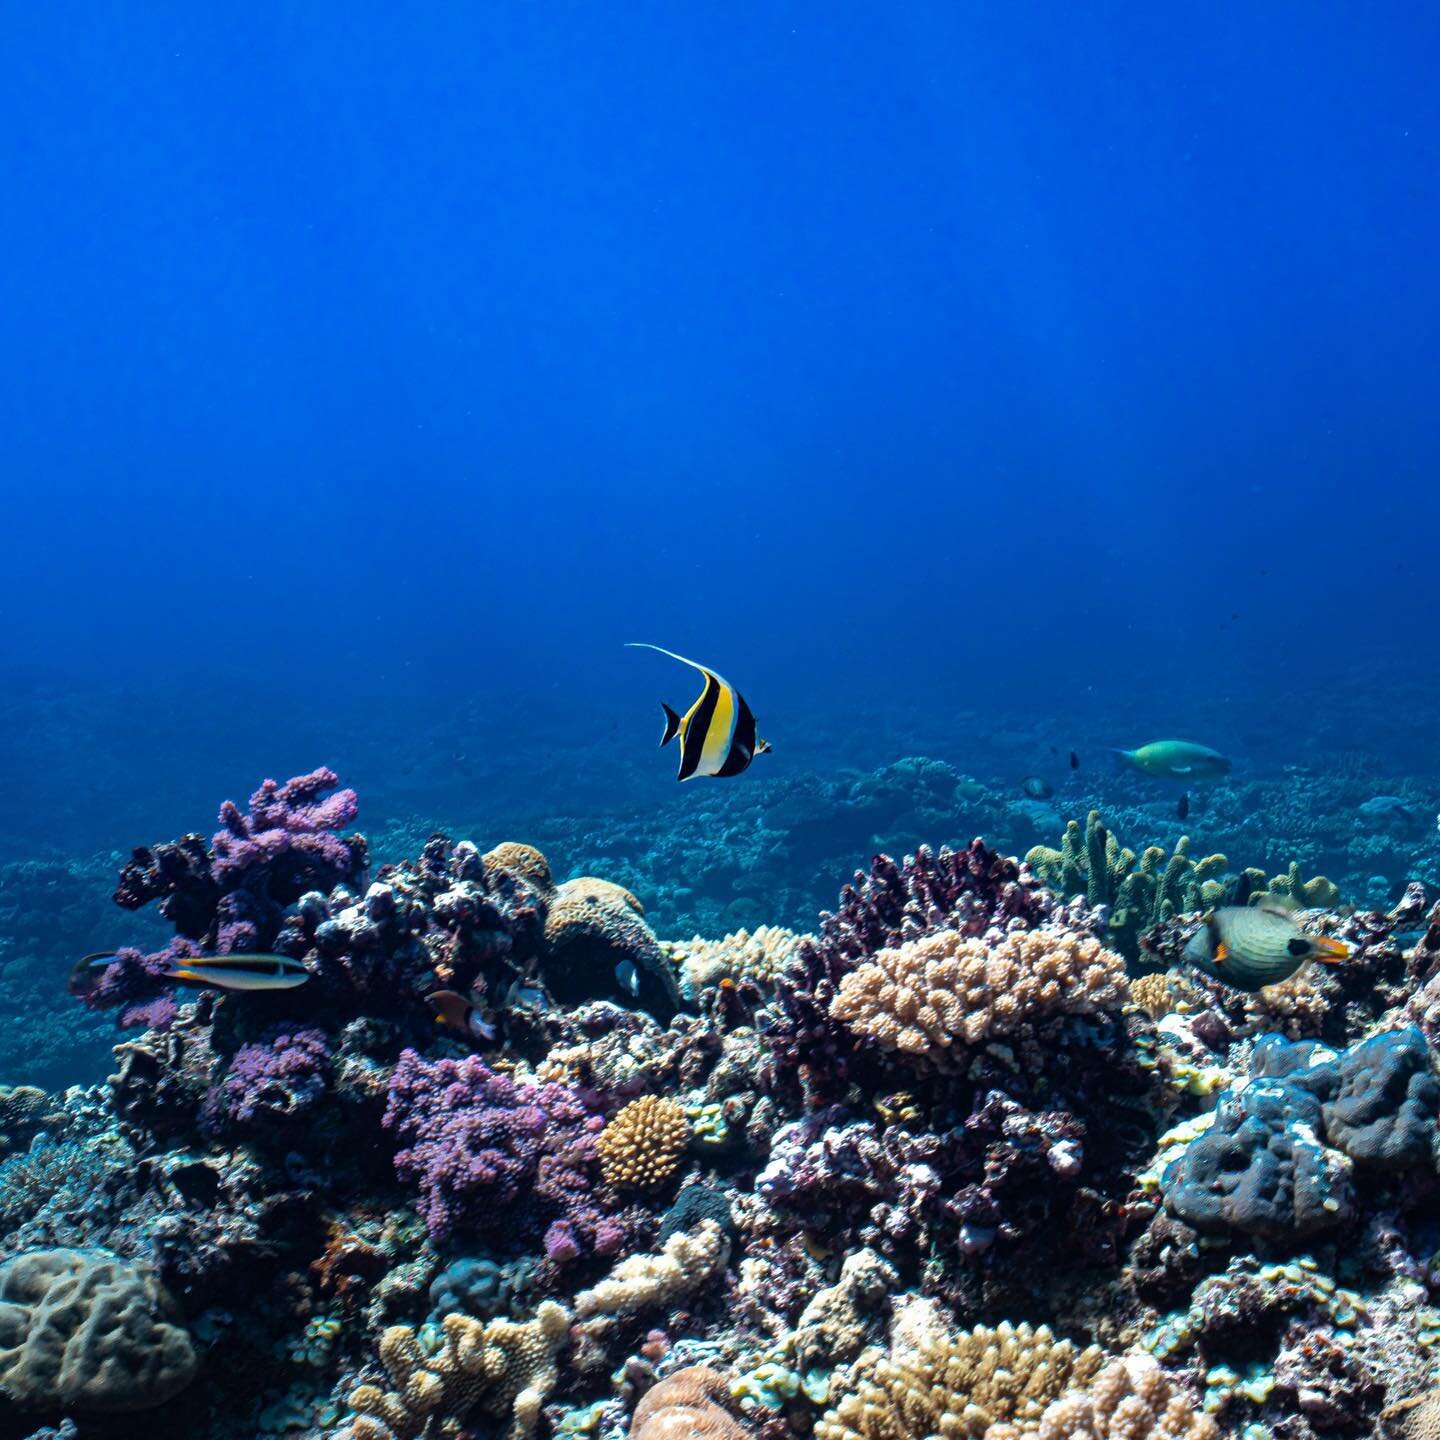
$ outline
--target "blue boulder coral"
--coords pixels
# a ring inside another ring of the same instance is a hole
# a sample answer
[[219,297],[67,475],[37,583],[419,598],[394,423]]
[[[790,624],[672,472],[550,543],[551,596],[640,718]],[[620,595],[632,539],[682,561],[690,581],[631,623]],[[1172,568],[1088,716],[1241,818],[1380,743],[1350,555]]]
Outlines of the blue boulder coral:
[[1432,1163],[1440,1130],[1440,1083],[1432,1071],[1428,1047],[1420,1030],[1415,1026],[1380,1034],[1349,1048],[1339,1059],[1337,1092],[1323,1106],[1326,1140],[1360,1163],[1391,1171]]

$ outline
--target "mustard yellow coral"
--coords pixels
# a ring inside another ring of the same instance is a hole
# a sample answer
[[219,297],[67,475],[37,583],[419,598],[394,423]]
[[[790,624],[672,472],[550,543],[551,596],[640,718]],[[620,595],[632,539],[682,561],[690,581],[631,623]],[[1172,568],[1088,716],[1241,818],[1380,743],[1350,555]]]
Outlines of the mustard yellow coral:
[[690,1138],[690,1126],[683,1107],[673,1099],[645,1095],[631,1102],[619,1111],[604,1129],[598,1142],[606,1183],[619,1190],[649,1190],[659,1187],[674,1176]]
[[1043,928],[1007,935],[994,947],[951,931],[939,932],[881,952],[845,977],[830,1006],[830,1014],[885,1048],[915,1054],[1012,1035],[1026,1026],[1054,1016],[1084,1014],[1120,1008],[1129,994],[1122,958],[1089,936],[1067,930]]
[[1105,1357],[1097,1347],[1078,1348],[1072,1341],[1057,1339],[1047,1327],[1003,1324],[950,1334],[928,1302],[912,1302],[898,1315],[889,1353],[867,1364],[864,1356],[852,1372],[853,1389],[815,1425],[815,1440],[923,1440],[936,1435],[951,1440],[1005,1440],[1028,1433],[1013,1426],[1037,1424],[1046,1406],[1073,1385],[1086,1383],[1100,1368]]
[[568,1331],[570,1316],[562,1306],[546,1300],[528,1323],[496,1318],[487,1324],[462,1314],[448,1314],[443,1321],[444,1344],[434,1355],[422,1348],[412,1327],[403,1325],[386,1328],[379,1343],[380,1359],[393,1388],[387,1391],[374,1384],[361,1385],[349,1396],[354,1415],[349,1428],[356,1440],[414,1440],[418,1437],[457,1435],[470,1412],[478,1407],[494,1420],[508,1420],[507,1440],[526,1440],[534,1434],[544,1400],[554,1388],[557,1378],[556,1355]]
[[1175,999],[1169,978],[1162,972],[1150,972],[1130,981],[1131,1000],[1156,1021],[1175,1010]]
[[536,890],[548,896],[554,888],[552,870],[546,857],[535,847],[519,842],[504,842],[484,854],[482,858],[486,870],[502,870],[526,880]]

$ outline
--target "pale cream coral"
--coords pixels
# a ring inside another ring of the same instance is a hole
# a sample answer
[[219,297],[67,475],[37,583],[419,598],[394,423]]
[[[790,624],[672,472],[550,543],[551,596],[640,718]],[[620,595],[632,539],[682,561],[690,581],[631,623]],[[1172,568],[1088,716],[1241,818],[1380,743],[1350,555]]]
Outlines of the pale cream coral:
[[1264,988],[1244,999],[1245,1021],[1239,1032],[1243,1036],[1273,1032],[1281,1033],[1293,1040],[1318,1037],[1322,1032],[1330,1003],[1324,987],[1303,970],[1284,981]]
[[[1183,1390],[1178,1389],[1151,1356],[1128,1356],[1114,1360],[1086,1387],[1048,1406],[1034,1433],[1035,1440],[1219,1440],[1220,1431],[1212,1419],[1198,1412],[1194,1402]],[[986,1440],[1010,1440],[992,1435]]]
[[919,1055],[958,1043],[973,1045],[1014,1034],[1025,1026],[1054,1016],[1086,1014],[1119,1009],[1129,995],[1123,960],[1090,936],[1066,930],[1045,928],[1008,934],[994,947],[947,930],[882,951],[845,977],[830,1006],[830,1014],[886,1048]]
[[677,1371],[661,1381],[643,1396],[635,1410],[630,1429],[630,1440],[744,1440],[748,1433],[726,1409],[730,1389],[719,1374],[703,1366],[690,1366]]
[[602,1315],[632,1315],[692,1293],[726,1264],[729,1254],[729,1241],[715,1221],[707,1219],[692,1230],[674,1233],[659,1253],[636,1255],[620,1262],[603,1281],[575,1296],[575,1314],[582,1319]]
[[1047,1405],[1074,1383],[1083,1383],[1098,1371],[1104,1359],[1102,1351],[1057,1339],[1048,1328],[1006,1324],[950,1333],[932,1302],[912,1302],[897,1314],[889,1354],[868,1351],[851,1371],[852,1389],[815,1425],[816,1440],[920,1440],[937,1435],[949,1440],[1013,1440],[1027,1431],[1015,1427],[1036,1423]]
[[605,1182],[620,1190],[653,1190],[672,1178],[678,1168],[690,1138],[690,1126],[683,1107],[673,1099],[648,1095],[640,1097],[623,1107],[606,1126],[598,1142]]
[[763,925],[752,931],[742,929],[718,940],[695,937],[689,941],[666,944],[665,948],[680,968],[682,990],[692,998],[698,998],[708,989],[727,979],[738,981],[747,978],[763,986],[769,986],[797,954],[803,936],[779,926]]
[[463,1314],[448,1314],[443,1321],[444,1343],[438,1353],[426,1354],[412,1326],[391,1326],[382,1333],[379,1356],[393,1388],[387,1392],[374,1384],[361,1385],[350,1395],[350,1405],[357,1413],[350,1427],[355,1440],[378,1440],[388,1432],[398,1440],[457,1434],[466,1417],[477,1405],[494,1420],[509,1420],[508,1440],[526,1440],[534,1434],[542,1404],[557,1383],[557,1354],[566,1337],[570,1316],[562,1306],[546,1300],[528,1323],[497,1318],[486,1324]]

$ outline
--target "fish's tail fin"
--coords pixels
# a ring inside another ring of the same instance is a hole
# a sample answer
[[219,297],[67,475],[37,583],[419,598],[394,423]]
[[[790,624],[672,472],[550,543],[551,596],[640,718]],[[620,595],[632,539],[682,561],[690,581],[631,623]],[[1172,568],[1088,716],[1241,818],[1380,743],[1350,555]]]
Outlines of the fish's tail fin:
[[1124,773],[1134,768],[1134,761],[1135,751],[1121,748],[1111,748],[1108,752],[1113,769],[1117,773]]
[[754,753],[755,755],[773,753],[773,746],[769,741],[763,738],[757,738]]
[[679,715],[665,702],[660,702],[665,716],[665,728],[659,748],[663,748],[671,742],[679,732],[681,720]]

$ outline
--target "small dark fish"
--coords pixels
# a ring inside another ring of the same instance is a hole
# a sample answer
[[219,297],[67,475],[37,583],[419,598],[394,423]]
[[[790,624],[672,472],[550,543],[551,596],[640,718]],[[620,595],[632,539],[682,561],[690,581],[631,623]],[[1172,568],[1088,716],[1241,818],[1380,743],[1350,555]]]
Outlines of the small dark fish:
[[1051,797],[1055,794],[1053,786],[1040,777],[1030,776],[1025,778],[1021,783],[1021,788],[1025,795],[1032,799],[1043,800]]
[[484,1020],[474,1002],[457,992],[441,990],[430,993],[425,999],[436,1025],[472,1042],[488,1043],[494,1041],[496,1032],[493,1027]]
[[[162,972],[163,976],[185,983],[234,991],[258,991],[292,989],[307,982],[311,974],[302,963],[290,957],[270,954],[246,953],[187,958],[177,961],[175,968]],[[71,972],[70,985],[72,993],[76,993],[85,973],[99,970],[112,962],[118,952],[98,952],[82,958]]]
[[663,648],[643,642],[628,642],[629,648],[649,648],[691,666],[706,676],[703,692],[683,717],[662,701],[665,723],[661,748],[678,736],[680,741],[680,763],[677,777],[681,782],[697,776],[730,777],[745,771],[756,755],[771,752],[770,743],[758,737],[755,716],[742,696],[724,679],[705,666]]
[[1078,754],[1072,750],[1069,754],[1069,763],[1071,771],[1080,769],[1080,760]]
[[1190,797],[1187,791],[1181,797],[1177,805],[1177,818],[1182,821],[1186,820],[1190,812]]
[[1348,958],[1351,949],[1344,942],[1303,932],[1296,924],[1290,909],[1281,901],[1267,899],[1254,906],[1225,906],[1210,912],[1184,949],[1183,958],[1197,969],[1234,988],[1251,993],[1286,980],[1311,959],[1334,964]]

